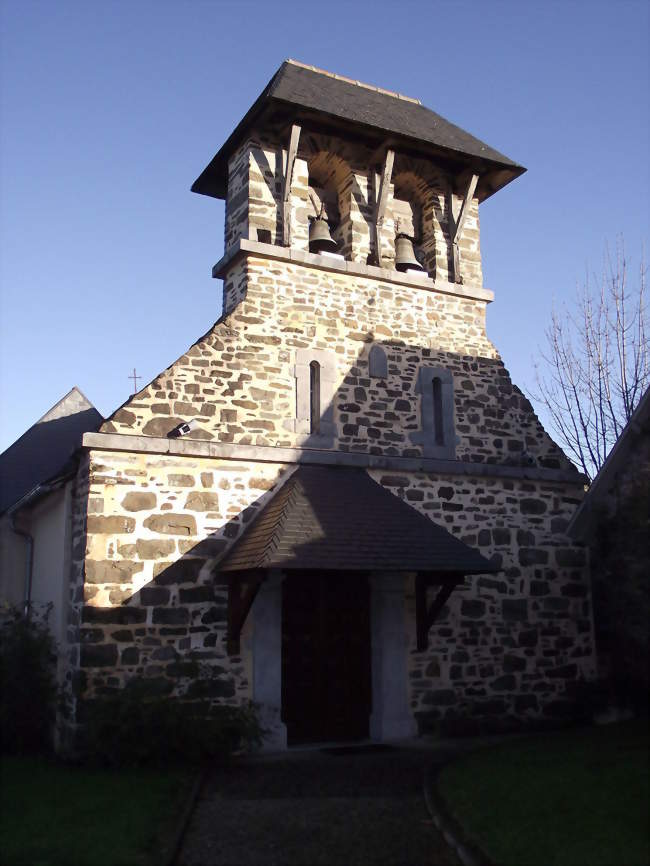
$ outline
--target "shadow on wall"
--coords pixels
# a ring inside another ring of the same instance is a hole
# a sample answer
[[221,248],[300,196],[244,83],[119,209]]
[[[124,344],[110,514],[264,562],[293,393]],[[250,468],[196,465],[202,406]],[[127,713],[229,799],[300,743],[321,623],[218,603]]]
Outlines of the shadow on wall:
[[[100,694],[118,687],[127,678],[142,674],[162,693],[176,692],[193,699],[235,699],[238,690],[247,695],[247,675],[240,657],[227,655],[228,583],[217,568],[221,558],[296,467],[283,471],[274,485],[216,531],[197,541],[196,511],[215,511],[208,490],[196,494],[205,498],[196,509],[183,507],[178,513],[157,508],[146,520],[155,538],[136,538],[124,560],[86,561],[86,595],[81,630],[81,667],[92,670],[93,685]],[[367,333],[362,350],[337,389],[328,395],[322,375],[319,389],[311,378],[298,382],[298,421],[306,423],[303,448],[323,448],[322,424],[331,422],[339,451],[420,457],[423,450],[447,448],[463,461],[522,465],[526,452],[533,454],[538,466],[562,469],[568,461],[541,429],[526,398],[512,384],[500,361],[441,352],[393,341],[375,342],[373,333]],[[136,592],[131,588],[147,562],[152,562],[153,579]],[[436,396],[435,377],[422,375],[422,370],[448,372],[450,383],[445,397],[442,380]],[[100,584],[108,589],[109,607],[94,606],[92,600]],[[407,481],[398,479],[384,484],[407,500]],[[316,518],[326,537],[331,516],[320,515],[316,507]],[[320,549],[307,546],[302,553],[316,562]],[[353,521],[349,521],[349,545],[354,546]],[[321,358],[320,373],[327,373],[328,358]],[[165,418],[173,429],[179,419]],[[451,429],[454,441],[444,440]],[[442,425],[435,419],[443,413]],[[412,437],[421,437],[417,446]],[[420,508],[426,513],[427,501]]]

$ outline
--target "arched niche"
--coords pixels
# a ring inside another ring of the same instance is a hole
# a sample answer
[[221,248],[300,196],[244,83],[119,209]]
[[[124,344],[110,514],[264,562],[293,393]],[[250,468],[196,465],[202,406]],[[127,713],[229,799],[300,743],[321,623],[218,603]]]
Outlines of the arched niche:
[[398,232],[406,234],[414,239],[413,246],[416,257],[430,276],[435,277],[436,265],[436,234],[433,222],[432,191],[425,179],[414,171],[401,166],[393,173],[393,195],[390,204],[390,213],[393,225],[393,248],[392,253],[394,261],[394,239]]
[[308,211],[309,217],[317,217],[321,211],[329,223],[331,235],[338,245],[337,252],[347,259],[351,259],[352,245],[352,228],[350,195],[352,172],[347,162],[331,150],[321,149],[307,155],[308,173],[308,192],[309,196]]

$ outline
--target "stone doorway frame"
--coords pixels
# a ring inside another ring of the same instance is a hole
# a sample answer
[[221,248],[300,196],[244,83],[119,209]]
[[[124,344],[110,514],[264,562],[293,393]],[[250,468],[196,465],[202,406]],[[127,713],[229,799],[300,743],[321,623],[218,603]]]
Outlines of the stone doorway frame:
[[[370,575],[370,588],[371,674],[372,706],[369,722],[370,740],[380,742],[417,736],[417,726],[409,705],[408,668],[409,632],[406,618],[405,605],[406,573],[377,572]],[[282,586],[284,571],[272,569],[261,584],[251,608],[252,700],[260,706],[262,725],[270,732],[261,748],[268,753],[287,749],[287,729],[281,718],[282,708]]]

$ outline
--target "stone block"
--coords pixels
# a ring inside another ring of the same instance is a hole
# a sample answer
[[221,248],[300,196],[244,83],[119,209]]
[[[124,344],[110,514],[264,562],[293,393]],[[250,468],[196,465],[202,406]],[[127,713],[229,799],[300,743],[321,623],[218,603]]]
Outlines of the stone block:
[[164,605],[168,603],[170,598],[170,590],[161,586],[148,586],[142,588],[140,591],[140,601],[142,605],[147,606]]
[[140,656],[140,650],[136,647],[127,647],[122,651],[121,658],[121,664],[126,665],[135,665],[139,664]]
[[205,585],[186,589],[182,588],[179,591],[179,599],[181,604],[192,604],[210,602],[214,601],[215,590],[213,586],[209,585]]
[[82,614],[82,621],[88,623],[92,623],[114,625],[125,625],[145,622],[146,618],[146,610],[137,607],[127,606],[120,606],[103,608],[87,605],[85,605]]
[[87,560],[85,566],[85,579],[88,583],[101,584],[126,584],[132,582],[133,575],[141,571],[144,567],[143,563],[136,562],[125,560],[105,560],[101,561]]
[[92,515],[87,517],[87,530],[88,534],[119,534],[132,533],[135,528],[135,519],[130,517],[115,516],[98,516]]
[[161,625],[179,625],[189,623],[189,612],[187,608],[160,607],[154,608],[152,622]]
[[179,425],[183,422],[183,418],[170,416],[160,416],[149,420],[142,429],[143,436],[166,437],[170,431],[174,430]]
[[540,515],[546,513],[547,509],[547,505],[546,502],[540,499],[530,498],[523,498],[520,502],[520,510],[522,514],[535,515]]
[[165,671],[168,676],[174,678],[194,678],[198,676],[199,672],[199,667],[198,662],[194,660],[188,661],[176,661],[167,665]]
[[513,674],[505,674],[502,676],[498,677],[490,683],[491,687],[496,691],[514,691],[516,687],[516,680]]
[[455,691],[452,689],[440,689],[426,692],[423,697],[423,703],[430,706],[450,706],[456,703],[457,699]]
[[170,473],[168,476],[168,483],[174,487],[193,487],[195,483],[194,479],[191,475],[178,473]]
[[425,676],[435,678],[439,677],[441,672],[439,660],[437,658],[433,658],[427,665],[425,671]]
[[509,621],[520,621],[528,619],[528,611],[527,600],[522,598],[523,599],[502,599],[502,615],[504,620]]
[[197,531],[196,524],[196,520],[194,516],[169,512],[162,515],[151,515],[144,520],[144,526],[154,532],[165,534],[184,536],[195,535]]
[[128,511],[135,512],[145,510],[150,510],[156,507],[156,494],[151,492],[128,492],[122,500],[122,507]]
[[534,565],[543,565],[548,563],[548,551],[541,548],[531,548],[521,547],[519,550],[519,564],[524,567]]
[[82,668],[95,667],[112,667],[117,663],[118,655],[117,645],[113,644],[93,644],[91,645],[82,645],[80,655],[80,664]]
[[175,548],[175,541],[166,539],[155,539],[151,540],[143,539],[138,539],[135,545],[135,549],[139,558],[143,560],[153,560],[162,558],[171,555]]
[[486,605],[484,601],[476,599],[463,599],[461,603],[461,615],[468,618],[477,619],[481,618],[485,615],[486,609]]
[[218,511],[219,507],[219,498],[216,493],[204,491],[195,491],[188,494],[184,507],[189,510],[202,512],[209,511]]
[[526,670],[526,661],[523,657],[510,654],[505,654],[503,660],[503,666],[504,672],[509,673]]
[[209,559],[219,556],[226,548],[228,544],[226,538],[210,536],[199,541],[191,540],[178,540],[178,550],[182,554],[190,553],[194,556],[200,556]]
[[227,606],[221,606],[213,605],[201,618],[201,622],[204,624],[208,624],[225,623],[227,620]]

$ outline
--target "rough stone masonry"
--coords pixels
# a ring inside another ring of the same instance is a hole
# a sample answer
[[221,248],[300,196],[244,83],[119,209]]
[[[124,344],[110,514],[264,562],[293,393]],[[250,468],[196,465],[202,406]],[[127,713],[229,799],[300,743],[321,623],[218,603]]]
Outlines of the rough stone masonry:
[[[414,575],[404,579],[404,626],[410,711],[423,727],[439,721],[452,728],[457,720],[532,720],[568,714],[572,686],[595,675],[591,600],[585,552],[565,535],[567,524],[583,494],[583,480],[541,426],[527,399],[512,381],[486,331],[486,309],[493,296],[482,284],[477,194],[465,203],[467,216],[460,241],[461,283],[452,278],[451,225],[463,205],[462,194],[449,195],[448,172],[430,158],[396,152],[381,233],[383,268],[372,258],[377,185],[371,145],[352,134],[302,130],[289,191],[290,246],[282,246],[283,180],[287,157],[288,124],[272,122],[251,128],[228,157],[224,257],[214,272],[224,280],[222,316],[199,341],[110,417],[97,434],[89,435],[77,478],[69,639],[71,683],[77,700],[105,694],[141,675],[160,693],[210,706],[253,699],[252,644],[245,627],[240,654],[227,651],[227,586],[219,573],[219,561],[302,459],[364,466],[376,482],[500,566],[497,574],[468,578],[452,595],[430,632],[428,649],[416,652]],[[324,204],[341,256],[319,255],[309,252],[309,219]],[[415,237],[415,251],[427,272],[423,275],[395,271],[394,244],[397,221]],[[307,413],[310,357],[320,365],[323,429],[313,430]],[[180,424],[191,422],[191,432],[181,439],[169,438]],[[442,390],[433,409],[428,390],[437,379]],[[432,426],[430,412],[444,413],[444,428]]]

